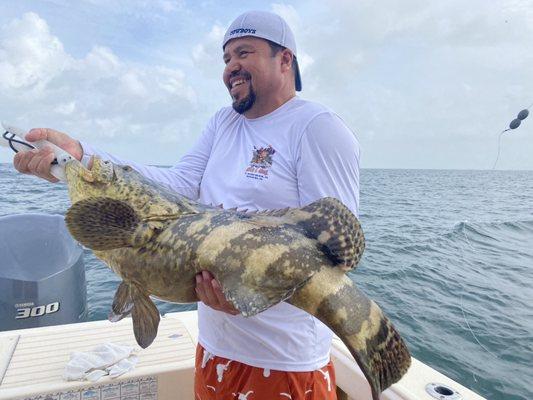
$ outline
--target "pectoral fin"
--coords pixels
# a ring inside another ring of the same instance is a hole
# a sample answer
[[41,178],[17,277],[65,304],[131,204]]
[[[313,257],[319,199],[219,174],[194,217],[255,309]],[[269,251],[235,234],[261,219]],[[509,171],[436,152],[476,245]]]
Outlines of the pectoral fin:
[[75,203],[67,211],[65,219],[68,228],[73,237],[88,248],[99,251],[108,250],[124,247],[139,247],[145,244],[154,234],[156,230],[147,222],[142,222],[133,208],[126,203],[118,200],[105,198],[91,198],[82,200]]

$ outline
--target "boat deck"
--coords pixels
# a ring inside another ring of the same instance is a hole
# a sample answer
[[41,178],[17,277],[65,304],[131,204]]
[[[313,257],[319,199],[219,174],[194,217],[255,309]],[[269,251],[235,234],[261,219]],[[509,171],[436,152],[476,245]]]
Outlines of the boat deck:
[[[108,342],[127,344],[138,348],[133,333],[131,319],[127,318],[114,324],[104,321],[3,332],[0,335],[0,352],[6,370],[0,385],[0,399],[36,399],[45,392],[49,395],[43,399],[57,400],[70,399],[105,399],[101,396],[90,396],[91,392],[102,393],[111,388],[116,392],[118,388],[113,388],[114,383],[120,383],[121,391],[129,393],[135,397],[136,392],[140,394],[142,383],[146,387],[143,399],[161,398],[168,389],[175,395],[182,392],[184,396],[172,398],[191,398],[196,339],[189,331],[181,318],[172,315],[162,318],[157,338],[150,347],[139,351],[139,361],[134,370],[116,379],[103,378],[95,384],[87,382],[65,382],[61,375],[72,351],[88,351],[100,344]],[[173,375],[183,375],[179,385],[162,381],[162,376],[169,373]],[[14,351],[10,350],[15,345]]]
[[[0,332],[0,400],[152,400],[193,399],[193,381],[195,349],[198,335],[195,311],[168,314],[161,319],[157,339],[146,349],[139,349],[139,361],[134,370],[114,379],[105,377],[96,382],[65,382],[61,376],[72,351],[88,351],[100,344],[109,342],[127,344],[138,348],[134,337],[130,317],[116,323],[102,321]],[[430,381],[447,385],[457,390],[465,400],[484,400],[480,396],[413,358],[413,365],[403,379],[382,394],[382,400],[433,400],[425,391],[425,387]],[[370,389],[362,373],[341,341],[336,338],[333,343],[332,358],[335,364],[338,387],[347,394],[348,399],[357,400],[370,399]],[[453,400],[449,396],[438,400]]]

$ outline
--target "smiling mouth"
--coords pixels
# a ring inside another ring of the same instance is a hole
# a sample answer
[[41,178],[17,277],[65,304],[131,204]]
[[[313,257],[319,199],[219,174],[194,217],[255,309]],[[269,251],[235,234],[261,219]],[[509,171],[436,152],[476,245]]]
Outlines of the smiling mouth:
[[229,81],[229,90],[232,95],[238,91],[238,88],[247,83],[251,82],[251,76],[247,73],[242,73],[236,76],[231,77]]
[[235,88],[247,82],[248,80],[249,79],[239,78],[241,79],[237,79],[232,82],[231,83],[231,89]]

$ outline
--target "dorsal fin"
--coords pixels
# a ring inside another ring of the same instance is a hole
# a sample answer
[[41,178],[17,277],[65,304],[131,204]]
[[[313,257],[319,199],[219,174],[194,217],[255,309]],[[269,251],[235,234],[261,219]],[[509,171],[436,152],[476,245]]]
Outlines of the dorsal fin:
[[124,202],[108,198],[91,198],[79,201],[73,204],[67,212],[65,219],[68,228],[73,237],[85,246],[94,250],[108,250],[122,247],[138,245],[151,235],[146,231],[151,229],[139,220],[138,216],[133,208]]
[[336,265],[347,271],[355,268],[359,261],[363,253],[365,246],[365,242],[363,232],[360,223],[354,214],[340,201],[331,197],[326,197],[310,204],[300,209],[292,209],[285,213],[288,217],[296,220],[298,224],[303,227],[310,236],[317,239],[324,247],[324,252],[334,261]]
[[264,215],[269,216],[280,217],[284,216],[292,209],[288,207],[282,209],[267,210],[252,212],[249,214]]

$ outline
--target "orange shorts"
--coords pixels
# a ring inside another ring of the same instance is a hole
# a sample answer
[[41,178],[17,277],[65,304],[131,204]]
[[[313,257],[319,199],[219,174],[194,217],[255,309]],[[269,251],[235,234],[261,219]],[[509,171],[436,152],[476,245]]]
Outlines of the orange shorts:
[[251,366],[239,362],[216,356],[210,355],[199,343],[196,350],[195,373],[195,400],[336,400],[336,389],[334,369],[331,361],[325,366],[319,370],[306,372],[289,372],[265,369]]

